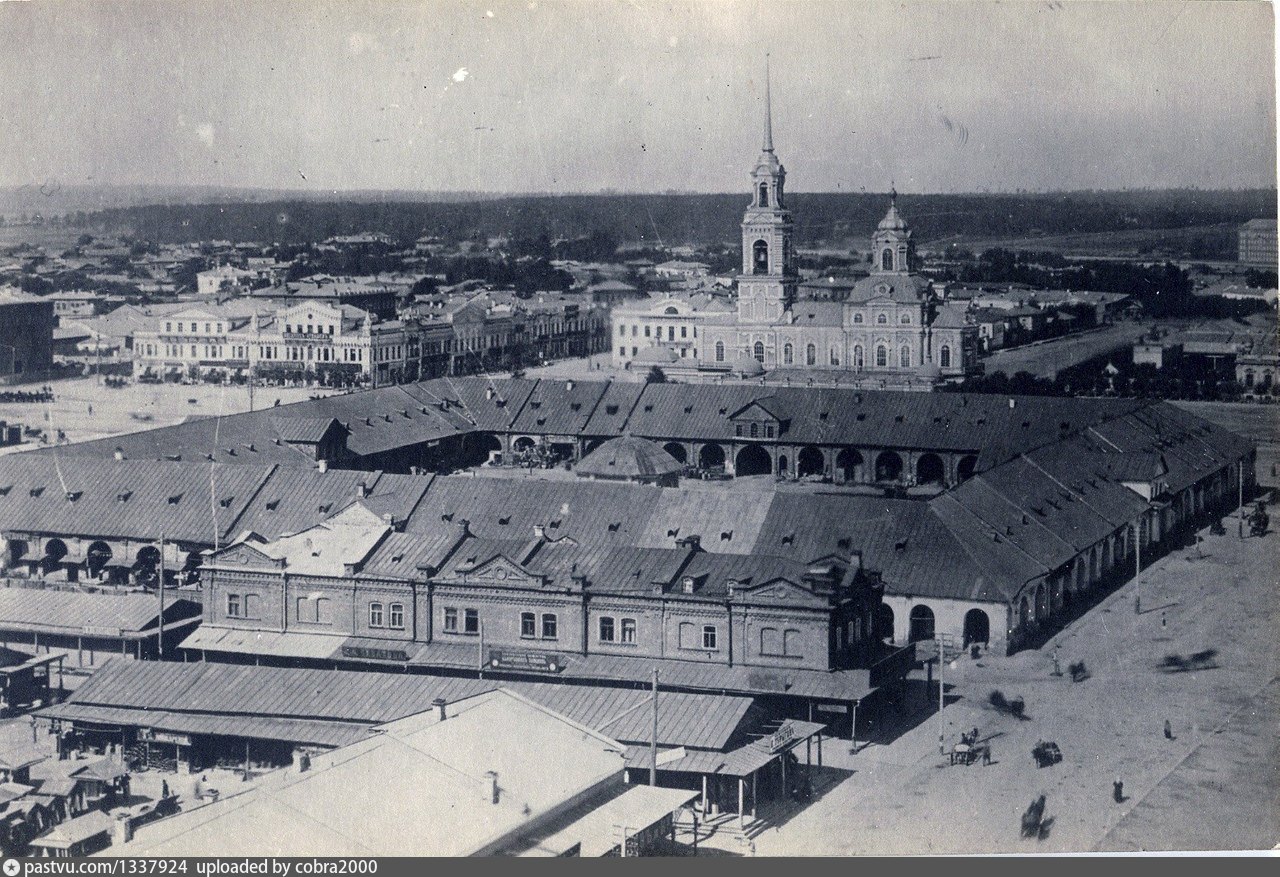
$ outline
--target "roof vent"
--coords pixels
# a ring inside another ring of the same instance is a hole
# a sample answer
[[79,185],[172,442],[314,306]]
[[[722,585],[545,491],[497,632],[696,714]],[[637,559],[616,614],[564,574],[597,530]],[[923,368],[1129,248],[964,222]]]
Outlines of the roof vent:
[[67,500],[71,502],[74,502],[79,499],[82,495],[82,491],[67,491],[65,495]]
[[894,543],[894,551],[897,553],[904,553],[907,547],[908,540],[905,538]]
[[620,527],[620,522],[612,522],[607,525],[608,532],[617,532]]
[[[727,412],[727,408],[722,406],[719,410],[719,414],[722,416],[726,414]],[[647,406],[647,410],[652,407],[651,406]]]
[[166,454],[165,459],[169,461],[176,462],[181,461],[181,454]]
[[256,453],[256,449],[254,443],[249,443],[246,447],[247,450],[253,453]]
[[266,502],[266,509],[270,511],[274,511],[278,508],[281,501],[279,498]]
[[277,446],[280,446],[282,443],[280,438],[277,437],[272,439],[273,443]]
[[667,537],[673,538],[677,537],[679,532],[679,528],[672,528],[667,530]]
[[29,493],[31,497],[35,498],[41,496],[44,490],[44,486],[38,486],[30,489]]
[[1022,427],[1025,431],[1025,429],[1029,429],[1030,424],[1030,420],[1024,420],[1022,423]]
[[12,489],[12,485],[7,485],[0,488],[0,496],[7,496],[11,489]]
[[865,412],[859,412],[856,417],[857,421],[864,421],[866,417]]
[[693,408],[692,404],[684,407],[684,413],[688,414],[692,413]]
[[581,403],[577,402],[573,402],[570,406],[572,410],[576,412],[581,410]]
[[837,547],[842,550],[849,550],[852,544],[850,537],[843,537],[837,540]]
[[899,423],[903,423],[905,420],[905,415],[901,414],[895,415],[895,422]]
[[409,418],[409,413],[407,409],[401,409],[400,412],[401,415],[406,418]]
[[234,498],[232,497],[225,497],[218,501],[221,508],[228,508],[232,502]]
[[606,413],[609,415],[617,415],[619,410],[619,406],[615,404],[606,405]]
[[504,517],[500,517],[498,520],[499,525],[504,526],[510,525],[511,518],[509,515]]
[[328,513],[332,507],[332,503],[328,503],[324,504],[319,504],[318,509],[319,513],[324,514]]
[[[652,412],[654,407],[652,404],[647,404],[643,407],[645,412]],[[723,408],[720,412],[723,413]]]
[[454,517],[454,513],[450,512],[451,513],[442,513],[441,518],[442,522],[451,522]]
[[388,413],[389,414],[384,414],[383,417],[384,421],[390,423],[392,419],[391,415]]
[[729,531],[723,531],[720,535],[721,541],[731,541],[733,536],[733,531],[731,530]]
[[224,449],[225,453],[230,456],[236,456],[236,451],[234,447],[229,447]]
[[783,536],[781,542],[784,545],[790,545],[794,544],[794,540],[795,536],[794,532]]
[[364,422],[366,426],[372,426],[372,422],[371,418],[367,417],[364,417]]
[[167,502],[171,505],[175,505],[179,503],[181,499],[183,494],[179,494],[168,496]]

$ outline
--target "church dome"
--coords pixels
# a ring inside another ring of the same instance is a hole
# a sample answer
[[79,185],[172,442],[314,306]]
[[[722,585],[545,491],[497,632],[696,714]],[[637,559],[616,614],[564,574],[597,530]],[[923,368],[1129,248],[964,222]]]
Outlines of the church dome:
[[753,357],[744,353],[733,361],[730,367],[730,371],[734,374],[746,377],[756,377],[764,374],[765,370],[762,364]]
[[878,226],[878,230],[885,230],[904,231],[908,229],[908,225],[899,212],[895,203],[892,202],[885,216],[880,222]]
[[646,365],[669,365],[677,361],[678,357],[672,349],[655,345],[642,350],[634,357],[633,362]]

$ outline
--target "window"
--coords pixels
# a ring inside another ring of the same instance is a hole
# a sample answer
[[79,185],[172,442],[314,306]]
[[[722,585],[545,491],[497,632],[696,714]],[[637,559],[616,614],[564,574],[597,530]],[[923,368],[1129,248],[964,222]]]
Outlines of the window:
[[881,268],[885,271],[890,271],[894,270],[894,257],[893,250],[889,248],[885,248],[882,252],[881,257]]
[[784,345],[783,352],[783,358],[784,364],[789,365],[793,364],[794,360],[794,346],[789,342]]
[[627,618],[623,618],[621,622],[621,642],[632,644],[636,643],[636,623],[635,619]]
[[170,322],[166,322],[165,325],[165,331],[167,332],[171,332],[172,330],[172,325]]
[[668,341],[675,341],[675,326],[668,326]]
[[783,654],[790,657],[801,657],[802,655],[800,647],[801,633],[798,629],[788,629],[784,631],[783,646]]
[[648,338],[651,337],[651,327],[648,325],[644,325],[644,337]]
[[911,318],[909,313],[903,313],[900,318],[900,323],[908,326],[911,322]]
[[754,438],[758,438],[758,431],[759,425],[755,422],[750,423],[750,437]]
[[626,329],[625,325],[619,325],[619,337],[625,337],[626,333]]
[[876,349],[876,367],[887,367],[887,348],[882,345],[878,345]]
[[193,323],[190,324],[191,328],[190,330],[192,333],[196,333],[198,331],[197,324],[193,322]]
[[614,618],[608,616],[599,618],[599,638],[601,642],[615,642],[615,622]]
[[402,603],[390,603],[389,610],[388,627],[402,631],[405,627],[404,614],[404,607]]
[[770,627],[761,628],[760,638],[761,636],[760,653],[763,655],[782,655],[782,644],[778,629]]
[[544,613],[541,618],[542,632],[542,637],[546,639],[558,639],[558,618],[555,614],[549,613]]
[[884,325],[888,323],[887,314],[881,313],[877,315],[876,323],[880,325]]
[[771,424],[766,424],[764,428],[764,434],[766,438],[774,438],[774,426]]
[[680,328],[680,337],[683,339],[687,338],[687,333],[688,327],[683,324]]
[[740,437],[744,436],[744,425],[741,423],[735,423],[735,436]]
[[753,344],[753,356],[759,363],[764,363],[765,349],[763,342],[758,341]]
[[759,198],[758,202],[760,207],[765,207],[769,206],[768,189],[767,183],[761,183],[759,187]]
[[708,650],[718,650],[717,642],[718,630],[716,626],[712,625],[704,625],[702,629],[702,648]]
[[625,358],[626,354],[626,350],[625,346],[623,346],[618,348],[618,355]]
[[717,341],[715,344],[715,362],[724,362],[725,348],[723,341]]
[[806,346],[806,365],[812,366],[816,364],[816,347],[813,343]]
[[631,324],[631,334],[632,338],[637,337],[639,328],[638,324]]
[[757,240],[753,245],[752,251],[753,257],[753,274],[769,274],[769,260],[768,245],[766,241],[762,240]]
[[531,612],[522,612],[520,618],[521,627],[520,628],[520,634],[522,638],[531,638],[536,637],[536,622],[535,613]]
[[855,313],[853,317],[853,321],[855,324],[859,324],[863,323],[863,314],[859,313]]
[[315,621],[319,624],[332,624],[331,608],[332,602],[329,598],[318,597],[315,601]]
[[855,345],[854,350],[854,365],[856,369],[861,370],[864,366],[864,352],[861,345]]
[[477,610],[471,609],[464,609],[464,632],[470,634],[475,634],[479,632],[479,622]]
[[445,608],[443,611],[443,629],[447,632],[458,632],[458,613],[456,608]]
[[900,367],[907,368],[911,366],[911,355],[909,347],[903,346],[900,350]]
[[834,347],[832,347],[829,354],[830,364],[833,366],[840,366],[840,359],[838,349]]
[[237,618],[241,617],[241,599],[239,594],[228,593],[226,599],[226,613],[228,617]]
[[369,626],[380,628],[384,626],[384,605],[380,602],[371,602],[369,606]]
[[949,368],[951,365],[951,351],[949,346],[943,345],[940,350],[939,361],[941,368]]

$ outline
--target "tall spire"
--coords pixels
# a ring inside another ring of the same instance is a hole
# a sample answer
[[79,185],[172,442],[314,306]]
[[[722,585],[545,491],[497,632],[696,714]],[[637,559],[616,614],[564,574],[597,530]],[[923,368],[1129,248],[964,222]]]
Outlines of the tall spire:
[[763,151],[772,153],[774,149],[773,144],[771,118],[770,72],[769,69],[769,55],[766,53],[766,102],[764,123],[763,146]]

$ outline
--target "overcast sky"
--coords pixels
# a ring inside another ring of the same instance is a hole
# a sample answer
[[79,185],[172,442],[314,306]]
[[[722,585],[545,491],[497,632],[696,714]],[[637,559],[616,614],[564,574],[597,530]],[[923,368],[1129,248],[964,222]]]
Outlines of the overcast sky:
[[729,0],[687,3],[632,0],[483,2],[360,0],[120,2],[0,2],[0,184],[178,184],[330,189],[479,190],[483,191],[740,191],[759,148],[765,54],[771,55],[776,145],[794,191],[885,190],[891,180],[911,192],[1197,186],[1235,187],[1276,185],[1274,26],[1271,6],[1257,2],[1112,2],[911,3]]

